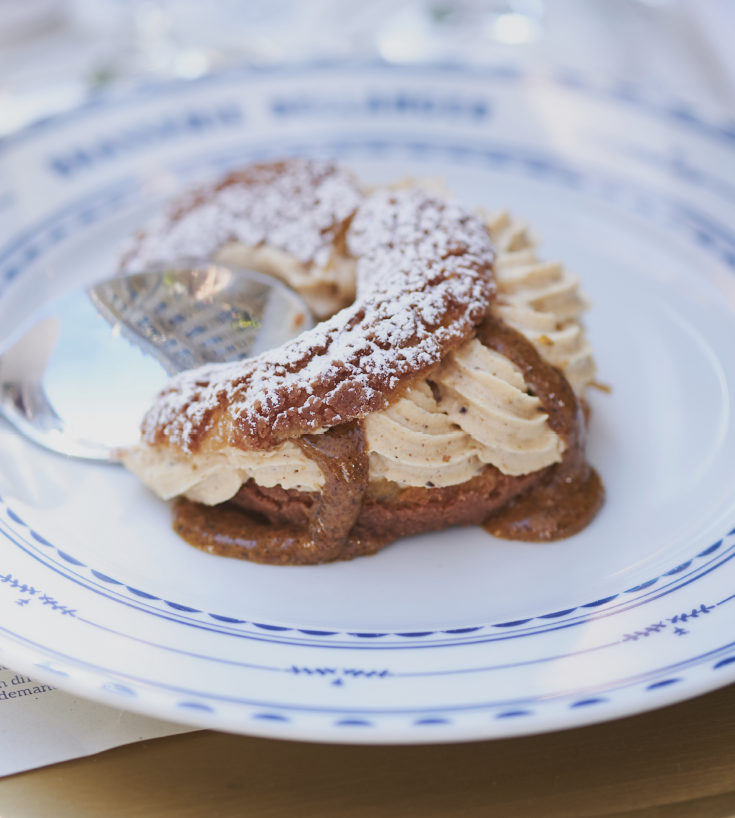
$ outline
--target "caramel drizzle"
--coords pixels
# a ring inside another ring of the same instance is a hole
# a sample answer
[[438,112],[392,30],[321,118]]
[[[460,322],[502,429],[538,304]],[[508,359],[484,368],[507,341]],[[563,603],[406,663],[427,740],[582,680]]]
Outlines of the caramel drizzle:
[[541,480],[487,520],[484,527],[490,533],[501,538],[539,542],[561,539],[575,534],[589,524],[599,510],[604,499],[604,490],[600,478],[587,462],[585,454],[585,423],[581,405],[568,382],[561,372],[543,360],[533,345],[520,333],[493,316],[487,316],[478,328],[477,337],[480,342],[507,358],[521,370],[525,381],[540,401],[552,430],[565,441],[566,449],[561,462],[549,467]]
[[290,564],[326,562],[339,559],[362,507],[363,496],[368,486],[368,459],[362,425],[358,420],[332,428],[320,435],[308,435],[294,441],[299,445],[306,456],[315,461],[324,474],[325,483],[308,513],[308,522],[303,525],[287,524],[277,525],[262,521],[231,504],[208,507],[181,497],[174,506],[174,529],[186,541],[204,550],[226,556],[242,557],[261,562]]

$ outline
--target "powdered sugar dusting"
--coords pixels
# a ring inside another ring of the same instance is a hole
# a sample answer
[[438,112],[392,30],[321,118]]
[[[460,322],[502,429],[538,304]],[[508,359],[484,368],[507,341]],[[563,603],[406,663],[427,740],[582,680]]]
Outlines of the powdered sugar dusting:
[[133,273],[187,258],[209,259],[219,248],[231,241],[238,241],[249,246],[267,245],[290,254],[303,263],[325,267],[329,260],[335,236],[341,231],[361,200],[358,183],[351,174],[326,161],[299,159],[256,165],[231,174],[219,183],[191,193],[168,213],[154,220],[123,256],[122,272]]
[[[385,407],[402,387],[438,364],[449,350],[463,343],[483,317],[495,290],[491,270],[493,252],[487,232],[480,220],[462,208],[415,190],[379,191],[365,198],[356,210],[346,237],[347,250],[357,258],[357,302],[287,344],[248,361],[211,366],[180,374],[164,390],[144,420],[144,438],[150,443],[167,442],[189,452],[197,447],[203,437],[224,415],[231,445],[247,449],[267,447],[285,439],[351,420]],[[291,227],[284,224],[270,228],[278,235],[287,235]]]

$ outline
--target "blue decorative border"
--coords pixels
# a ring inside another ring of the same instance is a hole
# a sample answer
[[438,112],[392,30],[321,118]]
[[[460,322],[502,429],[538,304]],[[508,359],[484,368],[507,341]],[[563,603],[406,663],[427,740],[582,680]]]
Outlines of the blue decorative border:
[[76,659],[25,638],[1,626],[0,633],[26,647],[64,663],[67,669],[62,669],[46,660],[34,664],[47,678],[50,674],[65,679],[75,678],[74,669],[126,681],[98,683],[98,690],[131,700],[141,698],[149,691],[165,692],[179,698],[170,703],[171,709],[191,709],[214,714],[221,708],[234,706],[256,710],[250,718],[291,722],[299,714],[317,714],[329,717],[349,715],[332,721],[331,727],[352,726],[379,727],[376,718],[411,718],[414,726],[453,723],[449,715],[491,710],[496,719],[535,716],[538,708],[572,698],[566,708],[573,710],[604,704],[612,704],[614,695],[632,687],[645,694],[661,692],[685,681],[684,672],[693,669],[701,671],[707,664],[712,672],[727,669],[725,678],[718,680],[718,684],[727,684],[735,675],[735,641],[699,655],[649,671],[598,684],[564,690],[557,693],[503,700],[489,700],[458,705],[447,704],[424,707],[329,707],[270,702],[239,696],[226,696],[189,688],[159,683]]
[[12,133],[0,138],[0,152],[63,125],[110,108],[118,108],[164,95],[168,97],[189,91],[193,87],[220,85],[250,79],[254,76],[289,76],[301,80],[310,74],[357,71],[373,71],[397,77],[421,75],[433,72],[464,77],[473,77],[512,84],[546,82],[573,93],[630,107],[661,120],[671,126],[685,128],[731,147],[735,145],[735,120],[715,122],[699,113],[689,101],[673,98],[666,101],[655,99],[641,86],[627,80],[615,80],[611,82],[595,82],[582,72],[572,69],[563,69],[549,76],[508,64],[476,66],[450,61],[422,62],[398,65],[379,58],[366,60],[327,59],[268,66],[237,66],[195,78],[144,82],[132,89],[90,95],[88,99],[68,111],[41,118]]
[[[257,622],[209,612],[171,601],[130,586],[90,567],[55,546],[31,528],[0,498],[7,517],[16,525],[8,532],[0,519],[0,535],[48,568],[81,586],[114,601],[148,614],[191,627],[236,637],[279,644],[355,649],[373,644],[378,649],[417,647],[431,648],[473,644],[537,635],[579,625],[627,611],[658,599],[688,585],[730,561],[735,555],[735,540],[722,550],[726,538],[720,539],[688,560],[657,576],[617,594],[554,612],[516,620],[482,625],[410,632],[360,632],[294,627]],[[66,565],[48,558],[39,546],[54,551]],[[31,539],[20,540],[17,525],[27,529]],[[683,573],[697,561],[710,557],[718,555],[687,573]],[[260,632],[237,630],[240,625],[251,625]],[[91,582],[76,569],[85,569],[85,573],[101,582]],[[676,577],[665,585],[657,585],[663,578]],[[398,643],[379,641],[384,639],[400,639]],[[735,537],[735,527],[724,536]],[[542,624],[529,628],[522,627],[533,622]],[[205,621],[191,617],[197,614],[204,615]],[[161,603],[165,608],[153,606],[154,601]],[[336,642],[333,637],[349,641]],[[629,595],[633,596],[629,601],[622,598]],[[569,617],[578,611],[581,615]]]

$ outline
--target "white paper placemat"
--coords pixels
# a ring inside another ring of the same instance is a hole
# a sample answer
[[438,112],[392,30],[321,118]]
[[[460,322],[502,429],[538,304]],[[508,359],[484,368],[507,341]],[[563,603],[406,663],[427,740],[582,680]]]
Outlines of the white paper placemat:
[[153,719],[87,701],[65,693],[6,667],[0,664],[0,777],[43,766],[96,753],[113,747],[146,739],[161,737],[191,731],[189,727]]

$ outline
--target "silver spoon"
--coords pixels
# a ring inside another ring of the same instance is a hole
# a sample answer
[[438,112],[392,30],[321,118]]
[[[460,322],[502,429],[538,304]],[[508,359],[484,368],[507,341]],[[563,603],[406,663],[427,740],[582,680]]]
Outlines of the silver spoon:
[[314,324],[309,309],[299,295],[271,277],[247,270],[207,262],[114,278],[65,295],[35,312],[7,340],[0,340],[0,413],[20,432],[43,447],[66,455],[97,460],[115,460],[115,451],[138,441],[140,420],[152,399],[170,375],[207,363],[242,359],[283,343]]

